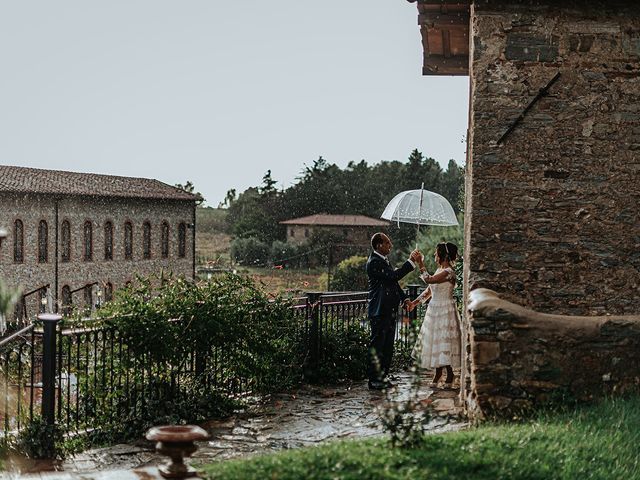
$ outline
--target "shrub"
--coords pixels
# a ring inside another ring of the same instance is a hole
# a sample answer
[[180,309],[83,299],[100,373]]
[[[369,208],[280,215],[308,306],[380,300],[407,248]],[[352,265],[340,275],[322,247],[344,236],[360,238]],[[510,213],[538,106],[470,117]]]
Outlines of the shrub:
[[333,291],[363,291],[367,290],[367,276],[365,266],[368,258],[361,256],[352,256],[339,263],[331,280],[331,286]]
[[352,322],[344,326],[334,319],[323,325],[321,359],[309,380],[319,384],[328,384],[352,380],[363,380],[367,374],[369,334],[368,329],[359,322]]
[[231,243],[230,247],[233,260],[240,264],[249,266],[256,265],[264,265],[269,263],[271,250],[268,244],[255,237],[250,237],[248,238],[235,238]]
[[[231,274],[225,274],[197,284],[178,278],[162,278],[157,282],[143,278],[117,293],[116,299],[100,310],[101,323],[118,331],[126,356],[120,351],[105,352],[102,362],[109,366],[111,378],[127,378],[127,385],[139,385],[134,389],[117,384],[105,385],[100,380],[100,368],[96,369],[96,378],[80,384],[83,407],[89,418],[96,418],[114,434],[129,437],[138,435],[152,424],[195,422],[227,413],[235,407],[232,385],[242,385],[256,393],[279,391],[301,382],[304,349],[298,338],[299,330],[290,304],[280,298],[270,298],[249,279]],[[200,360],[200,368],[188,366]]]
[[30,458],[37,459],[47,459],[64,458],[66,453],[63,446],[63,435],[61,430],[56,424],[50,425],[43,419],[39,417],[35,417],[19,434],[15,441],[14,448],[22,454]]
[[271,244],[271,260],[274,264],[297,268],[301,267],[307,263],[306,255],[304,253],[307,247],[305,245],[301,250],[301,248],[287,242],[276,240]]

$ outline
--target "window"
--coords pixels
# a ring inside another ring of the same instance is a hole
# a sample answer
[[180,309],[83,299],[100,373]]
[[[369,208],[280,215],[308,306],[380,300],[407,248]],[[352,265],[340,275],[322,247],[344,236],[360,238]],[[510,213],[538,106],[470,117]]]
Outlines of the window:
[[162,258],[168,258],[169,254],[169,224],[165,221],[163,221],[161,227],[161,254]]
[[151,259],[151,224],[148,222],[144,222],[143,227],[143,259]]
[[14,245],[14,263],[23,263],[24,259],[24,233],[23,222],[19,219],[14,222],[14,233],[13,237]]
[[48,263],[48,223],[44,220],[40,220],[38,228],[38,263]]
[[38,307],[39,313],[46,313],[47,308],[48,304],[47,293],[47,289],[45,288],[41,288],[38,292]]
[[293,237],[291,238],[295,237],[295,231],[293,227],[290,230],[290,237]]
[[309,236],[309,229],[307,228],[305,228],[304,233],[305,238],[308,238]]
[[71,230],[69,221],[66,220],[62,222],[61,229],[61,260],[64,264],[70,261],[71,251],[71,243],[70,234]]
[[110,302],[113,298],[113,284],[109,282],[107,282],[104,286],[104,296],[105,302]]
[[62,314],[67,316],[71,314],[72,310],[72,298],[70,286],[66,285],[62,287],[61,297],[62,305]]
[[186,255],[186,224],[183,222],[181,222],[178,227],[178,256],[183,259]]
[[109,221],[107,221],[104,226],[104,260],[113,260],[113,224]]
[[92,222],[87,220],[84,224],[84,250],[83,248],[84,253],[83,257],[84,261],[92,261],[92,249],[93,245],[92,230]]
[[124,251],[125,259],[133,259],[133,228],[131,222],[125,222],[124,227]]
[[16,304],[14,312],[14,318],[17,323],[21,323],[26,320],[25,315],[26,317],[26,313],[25,302],[24,297],[22,297]]
[[93,285],[89,285],[85,286],[83,290],[84,292],[84,301],[86,306],[90,308],[92,308],[93,304]]

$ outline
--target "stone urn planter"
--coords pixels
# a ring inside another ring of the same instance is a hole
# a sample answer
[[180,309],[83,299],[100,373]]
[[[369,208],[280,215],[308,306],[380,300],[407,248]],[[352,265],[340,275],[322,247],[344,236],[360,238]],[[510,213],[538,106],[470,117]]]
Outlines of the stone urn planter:
[[194,442],[209,439],[209,434],[200,427],[191,425],[173,426],[168,425],[151,428],[146,435],[147,440],[156,441],[156,451],[161,454],[170,457],[171,461],[165,465],[159,467],[160,474],[165,478],[184,478],[198,476],[195,470],[184,463],[184,458],[192,455],[198,449]]

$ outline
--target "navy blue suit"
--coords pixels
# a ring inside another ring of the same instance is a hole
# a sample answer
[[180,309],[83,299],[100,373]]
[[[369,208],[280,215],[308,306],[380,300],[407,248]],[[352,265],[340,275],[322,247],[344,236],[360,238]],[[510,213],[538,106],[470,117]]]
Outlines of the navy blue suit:
[[408,297],[397,282],[415,268],[408,260],[399,269],[393,269],[384,259],[373,251],[367,260],[366,269],[368,277],[368,314],[371,326],[370,353],[370,360],[368,372],[370,381],[380,381],[389,370],[393,353],[398,308],[401,302]]

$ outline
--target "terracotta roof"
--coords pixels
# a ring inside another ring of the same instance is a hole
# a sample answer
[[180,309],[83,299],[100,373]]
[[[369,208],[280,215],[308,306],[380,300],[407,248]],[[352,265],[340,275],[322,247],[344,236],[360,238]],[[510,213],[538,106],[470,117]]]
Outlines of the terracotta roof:
[[381,227],[388,226],[389,222],[382,220],[361,215],[341,215],[319,214],[283,221],[279,224],[298,225],[309,225],[342,226],[372,226]]
[[148,198],[198,201],[200,197],[154,179],[127,177],[89,173],[82,173],[0,165],[0,192],[50,194],[56,194],[132,198]]

